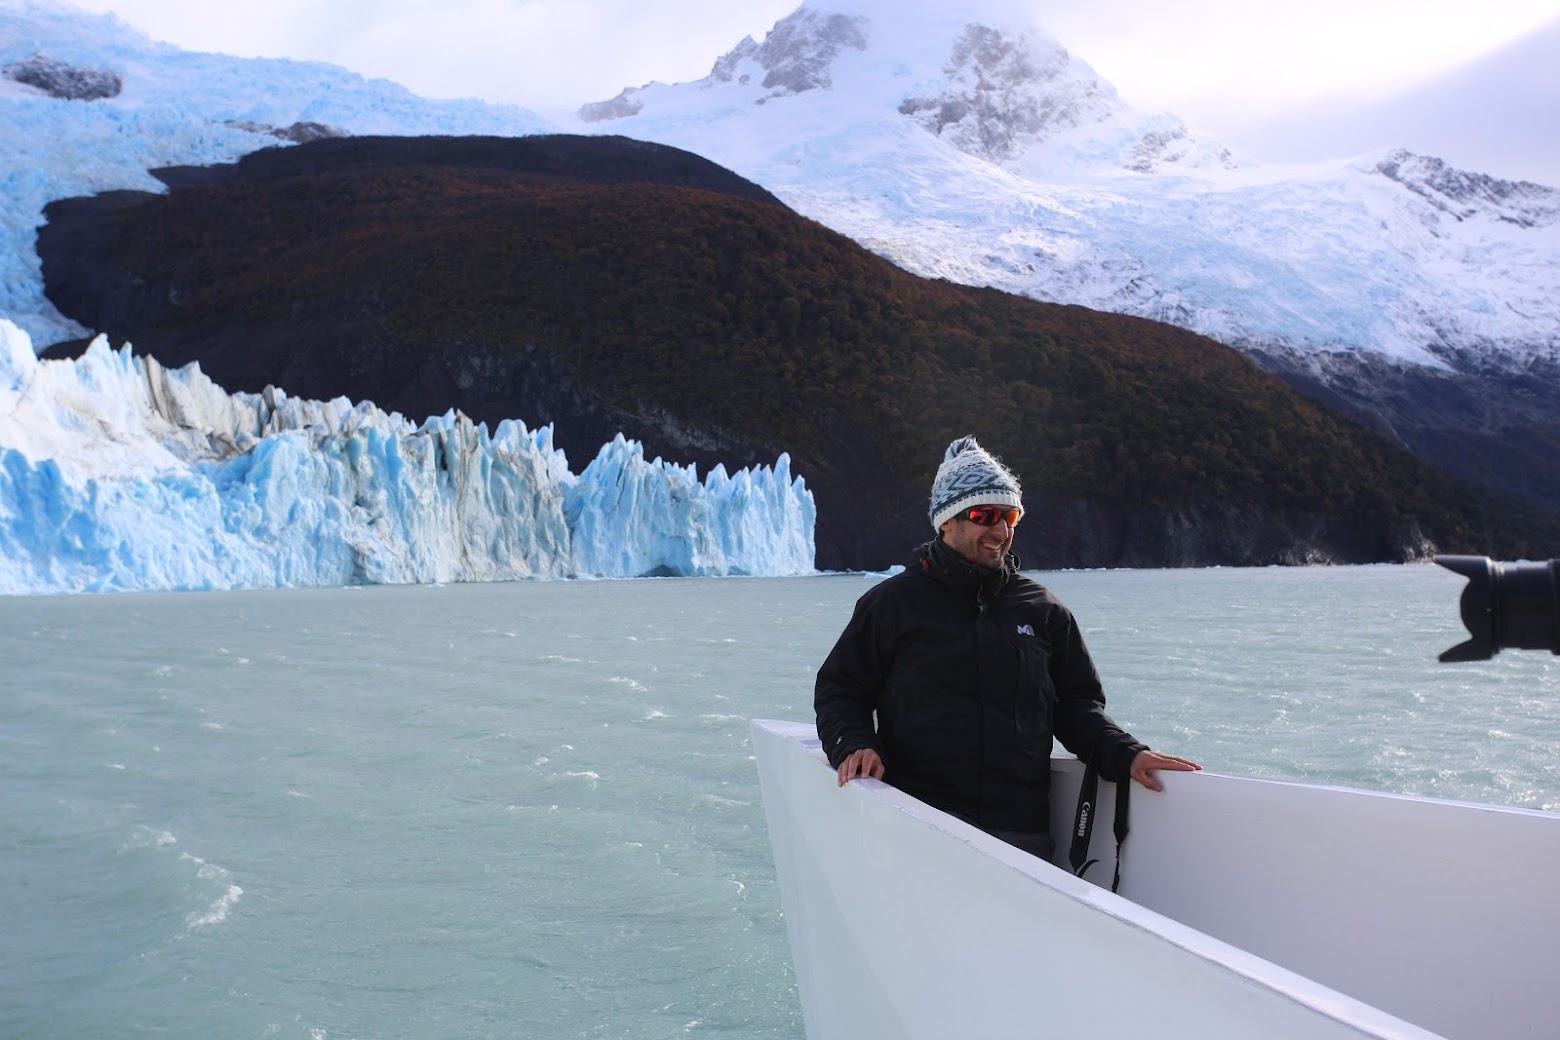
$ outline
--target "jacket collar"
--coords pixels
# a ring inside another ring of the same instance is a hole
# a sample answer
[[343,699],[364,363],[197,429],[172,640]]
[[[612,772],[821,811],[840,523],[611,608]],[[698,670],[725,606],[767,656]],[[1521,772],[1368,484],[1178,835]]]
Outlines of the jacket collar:
[[1001,567],[993,569],[982,567],[969,561],[949,547],[939,537],[917,548],[914,554],[913,569],[919,570],[950,589],[962,599],[979,600],[994,598],[1018,568],[1019,562],[1015,554],[1009,553]]

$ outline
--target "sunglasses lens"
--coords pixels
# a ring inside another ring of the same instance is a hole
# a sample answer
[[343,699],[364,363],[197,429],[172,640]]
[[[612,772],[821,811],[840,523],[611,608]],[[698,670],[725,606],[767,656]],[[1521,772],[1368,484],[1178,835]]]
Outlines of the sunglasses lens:
[[1006,509],[995,506],[976,506],[970,508],[965,514],[971,523],[981,526],[993,526],[1000,520],[1005,520],[1010,527],[1016,525],[1021,514],[1019,509]]

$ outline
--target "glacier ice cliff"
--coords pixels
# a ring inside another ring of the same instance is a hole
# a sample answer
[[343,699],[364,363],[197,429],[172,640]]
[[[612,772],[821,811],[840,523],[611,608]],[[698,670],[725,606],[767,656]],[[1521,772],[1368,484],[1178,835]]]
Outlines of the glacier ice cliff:
[[24,330],[0,319],[0,594],[114,590],[160,590],[662,575],[787,575],[813,571],[815,507],[811,495],[782,454],[774,466],[728,474],[719,466],[701,482],[693,468],[645,459],[640,444],[617,437],[577,476],[552,443],[552,427],[531,431],[518,421],[502,421],[493,434],[455,411],[417,425],[366,402],[300,400],[275,389],[230,395],[192,365],[173,371],[97,337],[78,360],[39,361]]

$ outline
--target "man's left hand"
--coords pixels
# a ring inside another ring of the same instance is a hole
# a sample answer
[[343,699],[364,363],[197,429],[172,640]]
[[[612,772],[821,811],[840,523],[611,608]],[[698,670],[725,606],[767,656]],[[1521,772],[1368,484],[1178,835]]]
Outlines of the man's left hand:
[[1175,756],[1167,755],[1145,749],[1137,754],[1132,761],[1130,768],[1130,777],[1145,787],[1156,792],[1163,790],[1162,785],[1151,776],[1156,770],[1191,771],[1201,771],[1201,766],[1193,761]]

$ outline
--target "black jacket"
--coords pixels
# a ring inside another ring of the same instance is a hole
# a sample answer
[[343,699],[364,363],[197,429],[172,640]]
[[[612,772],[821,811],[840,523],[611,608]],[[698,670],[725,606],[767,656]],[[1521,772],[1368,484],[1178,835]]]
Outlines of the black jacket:
[[1084,760],[1097,755],[1105,780],[1126,779],[1132,757],[1145,747],[1120,729],[1105,711],[1102,687],[1071,612],[1045,587],[1017,573],[1017,559],[1010,556],[1004,569],[988,570],[969,563],[938,540],[921,547],[906,571],[882,581],[858,599],[853,616],[818,673],[814,688],[818,731],[831,765],[837,766],[856,749],[873,747],[883,759],[887,783],[984,829],[1040,833],[1049,831],[1050,759],[1053,737]]

